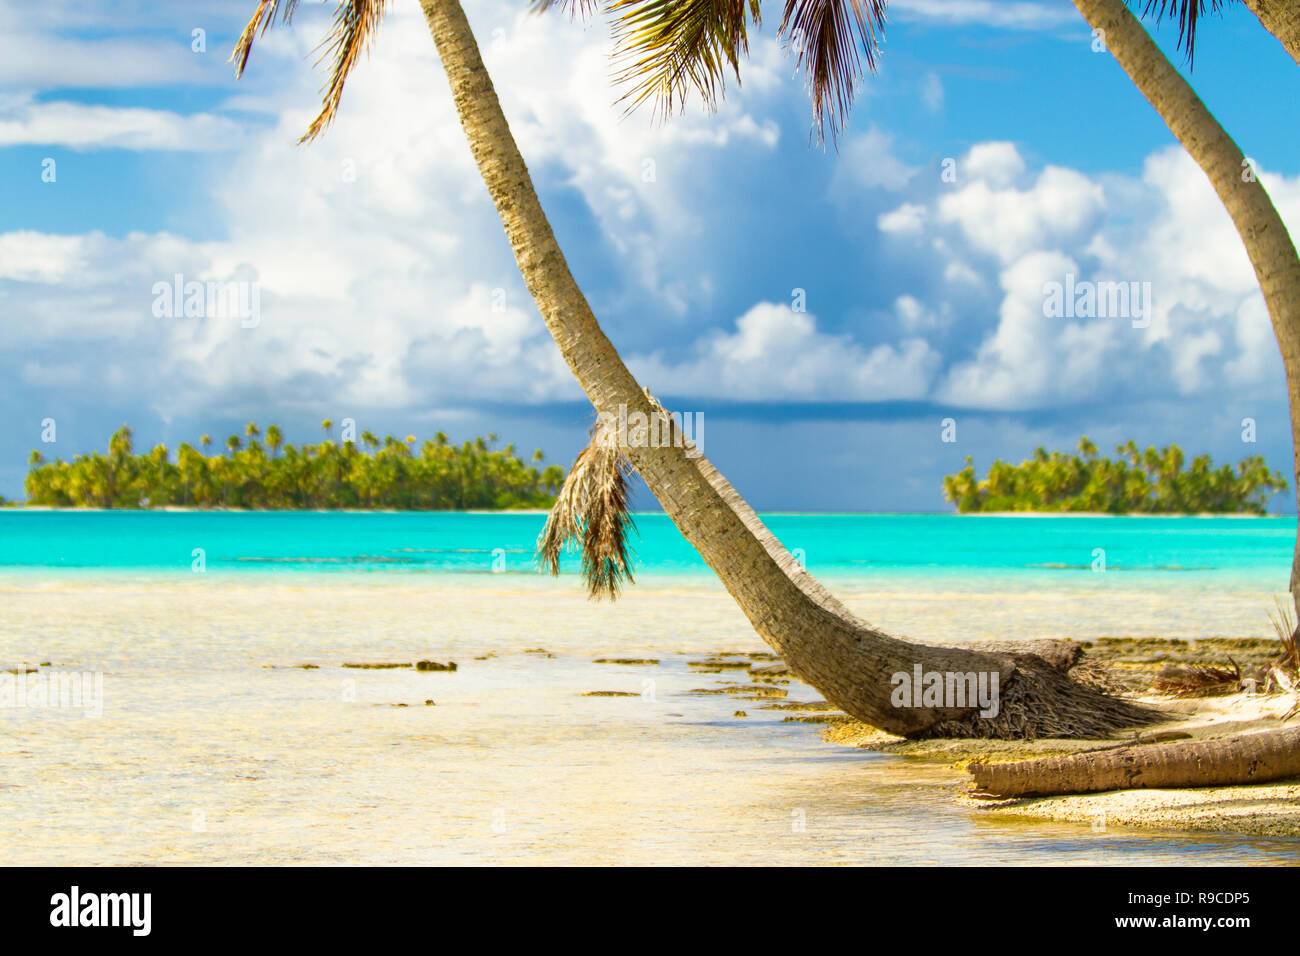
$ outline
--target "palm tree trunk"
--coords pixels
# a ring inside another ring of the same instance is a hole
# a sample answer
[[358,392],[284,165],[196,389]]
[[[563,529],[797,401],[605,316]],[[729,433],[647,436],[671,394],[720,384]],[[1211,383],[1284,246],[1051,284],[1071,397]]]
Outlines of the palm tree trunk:
[[[974,736],[1097,735],[1147,719],[1149,712],[1083,688],[1038,657],[923,646],[899,640],[858,619],[804,571],[740,496],[704,457],[687,457],[687,448],[628,447],[627,455],[677,527],[713,569],[764,640],[799,674],[836,706],[876,727],[905,736]],[[421,5],[451,87],[456,108],[478,168],[499,213],[522,276],[564,358],[598,412],[655,415],[657,410],[604,334],[569,269],[542,208],[458,0],[421,0]],[[997,674],[1001,703],[996,717],[980,718],[973,707],[895,707],[891,702],[895,673],[912,675],[917,664],[926,672]]]
[[1209,741],[1193,741],[1109,749],[1060,757],[996,764],[970,764],[968,768],[978,792],[999,797],[1023,797],[1142,788],[1177,788],[1261,783],[1300,776],[1300,727],[1283,730],[1249,734]]
[[1277,37],[1291,57],[1300,65],[1300,5],[1293,0],[1244,0],[1246,6],[1257,16],[1264,28]]
[[[1093,29],[1102,32],[1109,50],[1190,155],[1202,167],[1227,210],[1244,243],[1268,308],[1285,367],[1293,437],[1293,465],[1297,496],[1300,501],[1300,257],[1286,227],[1264,187],[1249,168],[1242,151],[1203,104],[1197,94],[1156,45],[1122,0],[1073,0]],[[1289,588],[1296,604],[1300,609],[1300,539],[1297,535]],[[1252,0],[1253,5],[1280,11],[1284,5],[1275,0]],[[1293,20],[1300,14],[1287,13]]]

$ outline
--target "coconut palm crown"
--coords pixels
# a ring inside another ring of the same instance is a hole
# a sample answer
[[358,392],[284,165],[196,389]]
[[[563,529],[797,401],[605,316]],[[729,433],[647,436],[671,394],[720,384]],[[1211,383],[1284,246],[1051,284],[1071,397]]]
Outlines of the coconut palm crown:
[[[558,8],[575,17],[588,18],[600,12],[608,16],[615,45],[615,81],[628,89],[622,97],[630,110],[649,102],[662,119],[683,108],[694,90],[709,109],[715,109],[724,94],[728,73],[740,83],[740,62],[748,53],[749,30],[761,26],[760,0],[534,0],[530,5],[536,13]],[[842,128],[865,73],[876,69],[885,20],[886,0],[785,0],[778,35],[804,74],[812,102],[813,132],[820,141],[828,129],[834,135]],[[319,47],[319,64],[327,64],[329,78],[322,90],[322,108],[298,142],[308,144],[324,132],[337,116],[347,78],[370,47],[389,0],[339,0],[331,30]],[[261,0],[230,56],[238,77],[244,73],[255,39],[276,24],[290,24],[300,0]]]

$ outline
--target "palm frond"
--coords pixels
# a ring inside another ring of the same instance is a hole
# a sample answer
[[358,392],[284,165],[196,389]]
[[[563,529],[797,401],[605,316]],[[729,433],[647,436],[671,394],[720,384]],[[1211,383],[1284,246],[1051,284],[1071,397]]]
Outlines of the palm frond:
[[815,134],[824,141],[826,125],[830,126],[833,135],[841,128],[855,97],[858,84],[866,71],[875,72],[878,52],[878,34],[882,37],[887,5],[885,0],[787,0],[779,33],[794,50],[797,64],[804,71],[813,106]]
[[333,26],[327,40],[322,44],[323,52],[318,64],[330,61],[331,75],[328,84],[323,89],[323,107],[299,142],[304,143],[311,142],[332,123],[337,113],[346,80],[362,55],[372,43],[385,10],[388,0],[342,0],[336,10]]
[[574,19],[588,20],[600,8],[600,0],[533,0],[530,6],[530,10],[535,13],[544,13],[554,8],[558,8],[566,12]]
[[739,84],[739,62],[748,52],[747,31],[751,17],[756,26],[761,21],[759,0],[614,0],[605,7],[612,17],[611,32],[615,42],[616,82],[631,87],[621,99],[627,102],[629,111],[650,99],[663,119],[683,107],[691,90],[699,93],[708,109],[715,109],[724,90],[727,73],[733,74]]
[[636,529],[629,510],[631,465],[618,443],[618,435],[601,419],[592,427],[590,444],[577,456],[537,541],[538,562],[553,575],[558,575],[561,553],[575,541],[582,557],[581,571],[590,597],[616,599],[623,584],[633,582],[628,532]]
[[[372,43],[387,6],[389,0],[339,0],[330,32],[318,48],[322,51],[317,66],[329,62],[330,78],[322,90],[322,108],[298,143],[310,143],[331,124],[337,115],[346,81],[362,55]],[[242,76],[256,35],[265,33],[276,20],[277,13],[281,24],[290,24],[299,0],[260,0],[253,17],[245,28],[229,60],[236,64],[236,77]]]
[[1225,3],[1231,0],[1147,0],[1141,15],[1145,18],[1154,15],[1157,23],[1167,16],[1176,15],[1179,23],[1179,36],[1178,47],[1186,52],[1189,68],[1193,65],[1196,31],[1201,18],[1208,13],[1220,14]]
[[236,79],[242,77],[256,36],[267,33],[279,13],[281,23],[286,25],[291,22],[298,0],[260,0],[254,15],[244,29],[228,61],[235,64]]

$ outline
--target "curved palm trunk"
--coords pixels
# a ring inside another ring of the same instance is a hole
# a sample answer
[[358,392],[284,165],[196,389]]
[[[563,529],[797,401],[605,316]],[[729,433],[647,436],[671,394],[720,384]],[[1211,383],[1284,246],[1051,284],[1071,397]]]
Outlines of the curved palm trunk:
[[[1210,180],[1238,230],[1256,274],[1268,309],[1285,366],[1293,437],[1293,462],[1297,494],[1300,498],[1300,258],[1289,233],[1262,183],[1250,174],[1243,152],[1208,110],[1181,74],[1174,68],[1122,0],[1072,0],[1094,30],[1102,31],[1109,50]],[[1290,581],[1293,600],[1300,608],[1300,538],[1298,534]],[[1251,0],[1253,6],[1281,11],[1285,5],[1274,0]]]
[[[713,569],[764,640],[800,675],[844,711],[877,727],[905,736],[950,735],[988,736],[1095,735],[1146,719],[1147,712],[1083,688],[1038,657],[921,646],[896,639],[859,620],[806,573],[716,469],[704,457],[687,457],[687,448],[673,447],[628,447],[627,455],[674,523]],[[447,77],[468,143],[503,223],[522,276],[564,358],[598,412],[655,415],[656,408],[605,336],[571,273],[543,211],[458,0],[420,0]],[[970,706],[935,707],[893,706],[894,674],[912,675],[917,664],[926,672],[997,675],[1001,702],[996,716],[983,718]]]
[[1288,53],[1300,65],[1300,5],[1293,0],[1244,0],[1245,4],[1258,18],[1266,30],[1278,38]]

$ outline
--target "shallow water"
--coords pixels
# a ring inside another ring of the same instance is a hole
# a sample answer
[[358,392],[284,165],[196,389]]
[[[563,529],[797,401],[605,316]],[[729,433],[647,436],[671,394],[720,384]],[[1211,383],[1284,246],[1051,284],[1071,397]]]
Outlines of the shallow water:
[[[588,603],[573,578],[446,569],[212,570],[191,574],[186,553],[183,570],[156,566],[53,567],[11,561],[0,573],[0,665],[103,673],[102,717],[73,708],[0,708],[0,828],[12,864],[143,863],[1025,863],[1030,864],[1295,863],[1300,841],[1189,835],[983,818],[952,801],[958,779],[942,764],[863,752],[821,741],[818,725],[782,721],[789,712],[727,695],[689,693],[735,677],[694,673],[686,662],[708,652],[765,650],[729,597],[710,577],[654,569],[615,606]],[[852,607],[877,624],[922,640],[951,641],[985,637],[1264,634],[1272,572],[1219,587],[1156,588],[1116,575],[909,575],[859,573],[828,576]],[[344,662],[456,660],[455,673],[347,669]],[[659,658],[655,667],[595,664],[600,656]],[[816,692],[795,683],[790,698],[814,701]],[[95,550],[84,528],[73,549]],[[586,697],[593,690],[634,696]],[[160,523],[189,516],[147,515]]]

